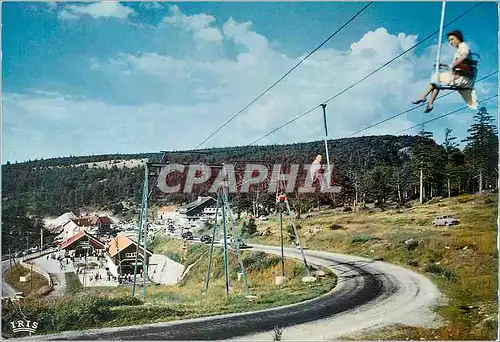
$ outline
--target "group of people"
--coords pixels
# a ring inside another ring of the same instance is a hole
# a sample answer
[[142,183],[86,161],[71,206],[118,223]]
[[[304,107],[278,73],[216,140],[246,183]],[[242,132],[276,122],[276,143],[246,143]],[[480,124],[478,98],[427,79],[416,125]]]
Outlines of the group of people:
[[469,47],[464,41],[464,37],[461,31],[455,30],[447,33],[447,39],[451,46],[457,50],[452,61],[451,65],[439,65],[439,71],[432,75],[430,84],[421,97],[411,102],[414,104],[426,103],[428,94],[432,94],[424,111],[428,113],[433,110],[435,101],[440,91],[444,87],[452,87],[457,90],[469,108],[474,110],[478,108],[477,95],[473,88],[475,79],[476,67],[471,58],[471,51]]

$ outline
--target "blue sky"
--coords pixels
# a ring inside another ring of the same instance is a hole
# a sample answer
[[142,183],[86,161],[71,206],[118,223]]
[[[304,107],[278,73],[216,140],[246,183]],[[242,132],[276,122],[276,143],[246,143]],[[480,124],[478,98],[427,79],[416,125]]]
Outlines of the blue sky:
[[[196,3],[192,2],[180,3],[4,3],[2,7],[2,72],[2,162],[73,155],[112,153],[132,153],[196,148],[205,138],[274,82],[364,6],[363,2],[309,3]],[[328,99],[439,28],[441,2],[376,2],[272,90],[205,143],[202,147],[223,147],[249,144],[290,119]],[[437,39],[436,35],[355,87],[328,103],[330,138],[340,138],[411,107],[410,101],[418,97],[427,84],[436,56]],[[445,30],[459,28],[473,50],[481,55],[479,78],[498,69],[498,10],[494,2],[482,4]],[[459,94],[452,94],[437,103],[433,112],[425,114],[419,109],[361,133],[365,135],[391,134],[463,106]],[[323,139],[322,112],[317,110],[265,138],[258,143],[289,143]],[[437,141],[442,142],[445,127],[450,127],[459,139],[465,138],[475,111],[465,110],[428,124],[426,129],[434,132]],[[479,100],[498,93],[498,75],[476,84]],[[449,2],[445,22],[450,21],[476,3],[470,2]],[[444,42],[441,62],[449,62],[455,51]],[[498,100],[494,98],[483,105],[496,117]],[[406,132],[416,134],[418,128]]]

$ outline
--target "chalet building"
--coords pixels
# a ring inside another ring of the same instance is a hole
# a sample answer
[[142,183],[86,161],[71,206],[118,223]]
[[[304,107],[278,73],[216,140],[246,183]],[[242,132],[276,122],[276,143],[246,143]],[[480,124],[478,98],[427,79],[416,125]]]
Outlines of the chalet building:
[[88,233],[84,230],[81,231],[67,239],[61,244],[60,249],[67,251],[72,251],[72,254],[76,257],[93,256],[101,254],[105,251],[105,244],[98,239],[94,236]]
[[[107,247],[108,253],[108,267],[113,275],[133,274],[137,248],[137,242],[133,237],[118,233],[115,237],[110,240]],[[139,254],[137,258],[138,262],[137,269],[137,273],[142,272],[144,261],[144,250],[142,246],[139,246]],[[153,253],[153,252],[147,249],[146,256],[146,264],[149,264],[149,260]]]
[[179,213],[177,211],[178,207],[177,206],[169,205],[165,205],[167,206],[163,206],[158,209],[157,216],[159,220],[166,220],[170,219],[174,220],[178,218],[179,217]]
[[75,219],[78,217],[72,212],[66,212],[55,219],[51,222],[47,223],[47,228],[51,231],[56,233],[60,233],[63,229],[64,225],[73,219]]
[[203,197],[199,196],[197,200],[180,207],[177,212],[189,221],[193,221],[199,219],[203,215],[206,208],[214,207],[215,208],[216,204],[216,200],[211,197]]
[[87,231],[91,233],[91,234],[102,235],[109,233],[111,229],[111,221],[109,218],[102,216],[82,216],[84,217],[71,218],[62,225],[62,230],[60,234],[56,236],[55,240],[61,243],[75,235],[81,231]]

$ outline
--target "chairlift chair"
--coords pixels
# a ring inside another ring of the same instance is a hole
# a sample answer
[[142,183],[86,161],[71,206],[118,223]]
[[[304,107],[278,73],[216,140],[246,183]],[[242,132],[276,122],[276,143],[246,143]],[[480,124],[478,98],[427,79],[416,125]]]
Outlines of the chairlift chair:
[[[449,85],[451,86],[439,86],[439,90],[464,90],[468,89],[473,90],[476,81],[479,61],[480,59],[480,55],[475,53],[471,53],[466,60],[465,60],[456,67],[454,69],[454,73],[461,76],[469,77],[472,81],[472,85],[469,87],[464,87]],[[450,69],[449,65],[445,64],[440,64],[439,71],[449,71]]]

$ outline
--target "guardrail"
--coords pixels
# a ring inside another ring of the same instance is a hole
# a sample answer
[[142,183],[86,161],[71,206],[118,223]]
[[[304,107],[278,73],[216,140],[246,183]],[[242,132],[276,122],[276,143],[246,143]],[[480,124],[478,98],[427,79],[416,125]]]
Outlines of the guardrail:
[[29,269],[41,275],[47,279],[48,283],[48,290],[41,294],[46,295],[53,289],[54,285],[50,276],[48,272],[37,266],[31,263],[26,263],[29,261],[40,257],[57,251],[57,248],[53,248],[44,250],[34,253],[25,256],[20,259],[20,264],[24,267]]

